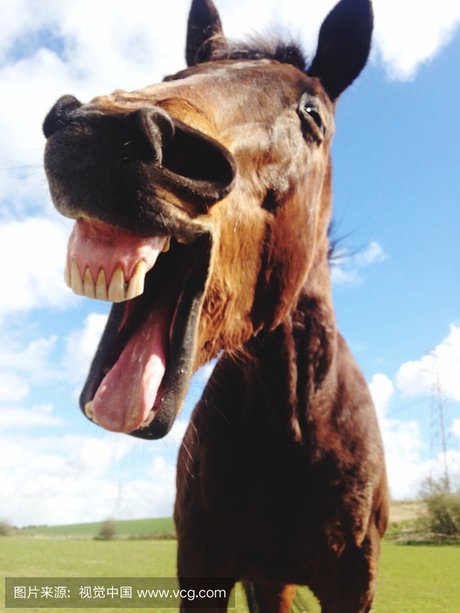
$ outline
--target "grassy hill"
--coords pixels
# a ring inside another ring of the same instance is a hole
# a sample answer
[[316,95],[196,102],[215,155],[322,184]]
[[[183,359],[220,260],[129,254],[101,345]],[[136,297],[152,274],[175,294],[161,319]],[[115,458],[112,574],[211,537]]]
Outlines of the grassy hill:
[[[131,520],[123,520],[115,521],[115,537],[120,538],[175,538],[175,527],[172,517],[164,517],[162,518],[155,518]],[[66,525],[50,526],[36,526],[24,528],[18,532],[25,535],[55,538],[81,538],[85,539],[97,537],[104,522],[96,522]],[[412,526],[413,522],[426,512],[424,503],[420,501],[401,501],[392,503],[390,513],[390,523],[395,528]]]
[[[170,516],[164,518],[156,518],[132,520],[124,520],[114,521],[115,531],[115,537],[120,538],[175,538],[175,529],[173,520]],[[19,533],[30,536],[36,536],[54,538],[95,538],[99,533],[104,522],[93,522],[87,523],[52,526],[35,526],[23,528]]]

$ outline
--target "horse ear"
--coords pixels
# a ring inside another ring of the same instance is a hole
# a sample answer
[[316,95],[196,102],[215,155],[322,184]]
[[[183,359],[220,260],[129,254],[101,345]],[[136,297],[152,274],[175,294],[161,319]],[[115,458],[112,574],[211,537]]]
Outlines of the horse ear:
[[370,0],[341,0],[328,15],[321,26],[316,54],[308,72],[310,76],[318,77],[329,96],[333,101],[347,88],[360,73],[367,61],[369,55],[373,25],[373,12]]
[[188,23],[186,49],[186,57],[187,65],[190,66],[207,61],[210,57],[212,52],[212,44],[211,39],[217,35],[223,35],[223,31],[221,21],[217,10],[212,0],[193,0],[189,14]]

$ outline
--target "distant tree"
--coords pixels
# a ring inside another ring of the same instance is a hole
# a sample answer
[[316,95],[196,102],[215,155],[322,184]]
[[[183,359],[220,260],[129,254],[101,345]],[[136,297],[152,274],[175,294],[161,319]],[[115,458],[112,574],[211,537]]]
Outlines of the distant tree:
[[110,519],[106,519],[102,524],[98,535],[96,538],[99,540],[111,540],[115,538],[116,532],[116,526],[114,520]]
[[0,520],[0,536],[6,536],[10,534],[11,533],[13,529],[11,525],[6,521],[4,520]]
[[427,508],[427,526],[430,532],[441,540],[450,539],[456,540],[460,538],[460,490],[453,492],[450,490],[449,483],[445,478],[438,479],[428,478],[424,483],[422,492]]

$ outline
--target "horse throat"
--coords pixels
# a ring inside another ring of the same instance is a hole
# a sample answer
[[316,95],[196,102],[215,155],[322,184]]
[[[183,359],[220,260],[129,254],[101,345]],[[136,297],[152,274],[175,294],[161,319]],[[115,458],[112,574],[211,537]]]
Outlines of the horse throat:
[[268,436],[281,437],[286,441],[307,444],[311,437],[311,423],[310,406],[325,379],[333,374],[337,342],[337,332],[331,306],[328,302],[312,296],[303,291],[300,296],[295,308],[278,327],[270,331],[264,330],[245,344],[243,349],[235,355],[223,355],[215,374],[217,379],[230,377],[240,381],[241,389],[239,395],[242,402],[241,415],[245,428],[254,428]]

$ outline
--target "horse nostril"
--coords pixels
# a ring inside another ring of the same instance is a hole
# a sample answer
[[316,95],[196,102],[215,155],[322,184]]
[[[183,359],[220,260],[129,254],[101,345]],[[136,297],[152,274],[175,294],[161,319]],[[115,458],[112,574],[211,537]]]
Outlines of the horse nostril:
[[169,188],[178,189],[183,193],[193,193],[194,197],[204,201],[218,201],[229,192],[235,179],[236,169],[233,157],[227,149],[213,138],[171,116],[164,110],[158,107],[142,108],[127,116],[130,133],[130,141],[134,143],[142,161],[153,164],[156,168],[158,180],[166,181]]
[[71,113],[82,106],[81,102],[73,96],[69,95],[65,95],[58,100],[49,112],[44,121],[43,126],[43,131],[46,138],[48,138],[57,131],[68,124]]
[[173,122],[167,113],[160,109],[141,109],[130,116],[131,121],[134,123],[135,131],[134,135],[137,143],[137,147],[146,159],[150,159],[155,163],[161,165],[163,158],[163,149],[174,136],[175,128]]
[[194,183],[193,189],[202,193],[210,189],[212,193],[227,193],[234,181],[236,173],[235,161],[231,153],[223,145],[213,138],[189,126],[178,120],[174,120],[175,128],[174,138],[163,149],[163,166],[177,176]]

